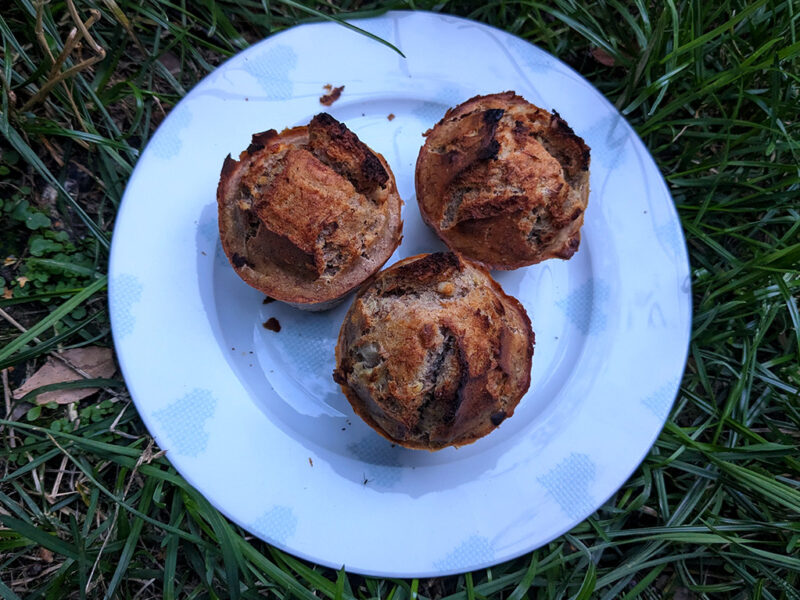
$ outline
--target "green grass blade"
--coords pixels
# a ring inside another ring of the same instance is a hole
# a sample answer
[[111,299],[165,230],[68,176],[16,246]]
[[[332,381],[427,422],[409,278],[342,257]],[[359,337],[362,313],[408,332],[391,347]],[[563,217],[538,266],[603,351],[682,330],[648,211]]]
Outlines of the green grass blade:
[[107,286],[107,276],[102,276],[59,306],[45,318],[29,329],[0,351],[0,361],[12,356],[15,352],[24,346],[46,330],[51,327],[93,295]]
[[[116,568],[106,590],[104,598],[108,600],[115,598],[115,594],[118,587],[125,575],[139,539],[144,523],[143,519],[135,519],[127,538],[123,549],[117,562]],[[146,482],[143,489],[141,500],[138,506],[138,510],[143,514],[147,514],[151,504],[156,481],[150,477]]]
[[319,18],[337,23],[342,26],[355,32],[365,36],[391,49],[404,58],[406,57],[401,50],[389,42],[334,15],[327,14],[300,3],[293,0],[276,0],[281,3],[297,9]]
[[68,558],[78,560],[78,554],[75,548],[55,536],[46,533],[33,525],[7,515],[0,514],[0,523],[25,537],[35,543],[53,552]]

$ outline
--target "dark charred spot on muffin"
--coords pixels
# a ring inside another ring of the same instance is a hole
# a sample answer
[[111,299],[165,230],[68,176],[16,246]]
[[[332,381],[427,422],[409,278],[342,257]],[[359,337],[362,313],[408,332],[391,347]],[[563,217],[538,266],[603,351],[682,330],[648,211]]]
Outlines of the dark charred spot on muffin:
[[245,235],[246,239],[254,238],[257,234],[260,226],[260,222],[256,215],[251,211],[247,211],[245,216],[247,225],[247,229]]
[[278,131],[271,129],[264,132],[253,134],[250,144],[246,150],[247,154],[252,154],[264,148],[272,141],[279,137]]
[[477,154],[477,160],[487,160],[496,158],[499,152],[500,148],[500,143],[496,139],[492,139],[485,147],[481,148]]
[[246,265],[252,268],[252,263],[245,257],[238,253],[234,253],[231,258],[231,262],[235,268],[240,268]]
[[333,379],[337,384],[342,385],[347,385],[347,374],[342,368],[337,368],[332,372]]
[[496,125],[504,115],[505,111],[504,109],[489,109],[483,112],[483,119],[486,124],[490,126]]
[[581,169],[584,171],[588,171],[590,162],[590,150],[588,146],[585,146],[581,158]]
[[523,122],[519,120],[515,120],[513,129],[513,133],[515,136],[522,137],[531,135],[531,131]]
[[385,185],[389,180],[389,175],[378,157],[352,132],[342,123],[326,113],[320,113],[313,118],[308,126],[309,136],[309,149],[318,158],[352,183],[359,193],[368,194]]
[[418,419],[414,431],[418,436],[427,433],[430,439],[436,439],[436,429],[442,425],[449,425],[453,423],[463,398],[461,393],[468,371],[468,366],[459,346],[456,334],[443,326],[440,330],[442,337],[442,343],[437,349],[429,353],[428,368],[424,376],[423,385],[428,391],[418,411]]
[[444,277],[453,275],[460,270],[460,262],[458,258],[454,253],[448,252],[440,252],[427,255],[417,260],[401,265],[397,270],[395,275],[396,280],[417,282],[416,286],[428,284],[433,281],[437,281]]
[[571,127],[562,119],[558,113],[554,110],[550,119],[548,135],[539,140],[545,147],[561,164],[568,178],[568,182],[572,185],[579,172],[584,172],[589,169],[590,159],[590,149],[585,143],[583,139],[576,135]]
[[500,425],[506,418],[506,414],[505,411],[499,411],[492,414],[490,418],[492,424],[496,427]]

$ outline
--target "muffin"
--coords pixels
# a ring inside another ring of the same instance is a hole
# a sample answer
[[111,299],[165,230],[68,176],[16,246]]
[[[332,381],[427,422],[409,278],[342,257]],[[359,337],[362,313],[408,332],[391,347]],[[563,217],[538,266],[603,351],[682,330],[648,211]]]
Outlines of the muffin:
[[220,236],[225,253],[236,272],[246,283],[273,298],[307,310],[323,310],[331,307],[378,270],[388,260],[402,238],[401,201],[391,169],[381,155],[374,152],[343,124],[326,113],[315,115],[309,125],[285,130],[281,133],[271,130],[253,135],[251,145],[235,160],[228,156],[224,162],[217,191]]
[[338,338],[334,376],[356,413],[380,434],[392,442],[411,448],[432,450],[469,444],[488,434],[510,417],[529,386],[534,337],[528,317],[520,302],[506,294],[484,269],[448,252],[420,255],[402,260],[382,272],[358,293],[345,318]]
[[577,251],[589,192],[590,149],[555,111],[551,113],[535,106],[512,91],[484,96],[477,96],[447,111],[443,119],[428,131],[416,165],[416,193],[422,217],[450,249],[494,269],[514,269],[555,257],[568,259]]

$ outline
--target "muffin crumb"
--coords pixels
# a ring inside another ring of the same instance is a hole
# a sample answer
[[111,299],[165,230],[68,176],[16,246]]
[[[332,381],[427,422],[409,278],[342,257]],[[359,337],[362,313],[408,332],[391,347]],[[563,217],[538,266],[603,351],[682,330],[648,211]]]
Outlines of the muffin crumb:
[[337,87],[331,88],[330,83],[325,88],[330,90],[328,94],[323,95],[319,100],[321,104],[326,106],[330,106],[339,99],[345,87],[344,85]]
[[274,317],[270,317],[270,318],[262,324],[264,328],[274,332],[281,332],[281,326],[278,320]]

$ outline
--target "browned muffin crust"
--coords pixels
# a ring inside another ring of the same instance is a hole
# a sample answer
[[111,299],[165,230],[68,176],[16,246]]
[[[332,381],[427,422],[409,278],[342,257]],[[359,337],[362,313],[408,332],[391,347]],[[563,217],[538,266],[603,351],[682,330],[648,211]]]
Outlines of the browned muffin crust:
[[448,252],[415,256],[398,262],[382,272],[359,292],[346,316],[338,338],[334,376],[357,414],[388,440],[410,448],[436,450],[450,445],[459,446],[471,443],[491,432],[512,414],[529,386],[534,337],[529,319],[520,302],[506,294],[484,269]]
[[590,149],[555,111],[551,113],[531,104],[512,91],[484,96],[477,96],[447,111],[442,120],[426,133],[426,141],[419,154],[416,169],[416,189],[418,202],[423,219],[451,249],[494,269],[514,269],[555,257],[568,259],[578,250],[584,214],[588,202]]
[[217,193],[220,233],[223,247],[233,267],[244,281],[273,298],[310,310],[322,310],[332,306],[381,267],[400,243],[402,227],[400,212],[402,204],[392,172],[382,156],[374,152],[343,124],[325,113],[313,117],[308,127],[297,127],[278,133],[272,130],[253,135],[251,143],[237,161],[228,156],[223,165]]

